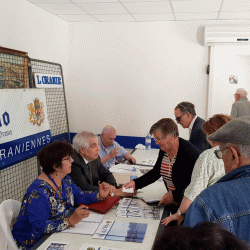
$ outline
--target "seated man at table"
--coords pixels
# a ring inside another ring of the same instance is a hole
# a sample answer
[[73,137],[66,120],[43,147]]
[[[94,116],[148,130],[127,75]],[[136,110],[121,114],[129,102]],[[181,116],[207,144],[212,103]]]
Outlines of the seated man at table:
[[207,138],[211,141],[218,142],[220,148],[214,152],[218,159],[223,159],[225,171],[226,175],[219,180],[218,182],[206,189],[199,195],[198,195],[189,208],[184,221],[184,226],[193,227],[199,223],[204,221],[208,221],[221,224],[225,226],[229,232],[233,233],[236,236],[250,243],[250,230],[249,226],[250,222],[250,168],[250,116],[246,116],[237,118],[228,122]]
[[99,139],[100,150],[99,155],[101,159],[102,164],[107,168],[109,169],[111,165],[113,165],[117,162],[121,161],[124,158],[134,164],[136,163],[136,159],[128,152],[121,146],[116,142],[114,141],[116,137],[116,131],[114,127],[109,125],[108,125],[104,127],[100,136],[98,139]]
[[79,133],[73,138],[73,142],[74,152],[72,156],[73,160],[72,167],[70,175],[74,182],[81,190],[86,191],[95,191],[99,189],[99,182],[105,182],[111,185],[111,189],[110,194],[114,193],[115,195],[120,196],[125,196],[121,189],[116,189],[117,185],[116,181],[113,175],[109,170],[105,168],[101,162],[98,154],[100,149],[97,136],[91,132],[85,131],[80,133]]

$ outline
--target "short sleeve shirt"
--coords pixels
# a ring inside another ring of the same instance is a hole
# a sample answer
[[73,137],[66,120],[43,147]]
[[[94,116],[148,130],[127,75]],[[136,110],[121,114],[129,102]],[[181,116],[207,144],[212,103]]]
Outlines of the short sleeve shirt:
[[99,154],[100,158],[104,157],[104,156],[108,155],[113,148],[119,148],[119,150],[118,155],[114,157],[114,158],[107,161],[107,162],[103,164],[106,168],[110,168],[111,165],[116,163],[116,161],[120,161],[126,155],[127,151],[127,150],[123,149],[125,148],[121,146],[116,142],[114,140],[113,144],[106,149],[104,147],[101,140],[100,136],[98,136],[99,143],[100,149]]

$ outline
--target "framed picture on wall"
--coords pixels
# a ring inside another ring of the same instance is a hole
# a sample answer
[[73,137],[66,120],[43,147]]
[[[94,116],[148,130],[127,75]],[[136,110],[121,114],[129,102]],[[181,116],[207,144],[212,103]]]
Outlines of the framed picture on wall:
[[238,84],[238,76],[236,75],[229,75],[229,84]]

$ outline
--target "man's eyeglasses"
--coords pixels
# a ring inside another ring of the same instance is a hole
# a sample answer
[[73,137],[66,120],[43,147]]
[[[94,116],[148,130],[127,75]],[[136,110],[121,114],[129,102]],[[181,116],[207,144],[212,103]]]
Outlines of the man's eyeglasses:
[[214,152],[216,156],[218,159],[222,159],[222,151],[224,151],[228,149],[230,147],[227,147],[221,150],[222,149],[219,149],[215,150]]
[[63,161],[68,160],[69,162],[73,159],[72,158],[71,156],[68,157],[61,160]]
[[181,116],[177,117],[176,116],[176,121],[179,122],[181,121],[182,116],[186,114],[187,112],[183,113]]

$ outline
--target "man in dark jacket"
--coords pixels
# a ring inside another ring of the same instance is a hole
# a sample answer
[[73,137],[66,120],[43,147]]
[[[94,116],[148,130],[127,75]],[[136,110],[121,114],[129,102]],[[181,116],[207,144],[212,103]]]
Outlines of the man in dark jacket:
[[116,181],[112,173],[107,169],[102,164],[98,153],[100,149],[98,141],[98,137],[94,133],[85,131],[76,135],[73,139],[73,146],[75,150],[72,156],[74,160],[71,171],[70,175],[74,182],[81,190],[86,191],[94,191],[99,190],[99,183],[104,182],[109,183],[112,187],[110,193],[119,196],[123,196],[124,194],[120,189],[116,189],[117,185]]
[[202,126],[204,122],[206,121],[201,118],[197,116],[196,117],[195,107],[192,103],[188,102],[180,102],[175,108],[174,112],[176,119],[177,123],[178,123],[184,128],[189,128],[190,136],[189,141],[198,148],[201,152],[209,148],[210,148],[210,146],[206,139],[206,135],[203,133]]

